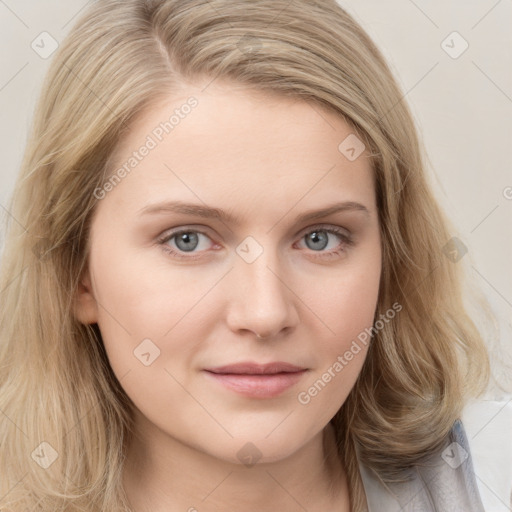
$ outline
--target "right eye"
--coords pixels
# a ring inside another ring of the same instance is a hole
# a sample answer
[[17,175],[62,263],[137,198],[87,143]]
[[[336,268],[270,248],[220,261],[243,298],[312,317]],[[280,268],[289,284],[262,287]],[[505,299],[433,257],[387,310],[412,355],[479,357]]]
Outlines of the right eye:
[[[196,259],[200,255],[186,256],[187,253],[205,252],[195,250],[202,245],[207,249],[208,243],[203,240],[203,238],[211,240],[209,236],[204,232],[193,229],[180,229],[166,234],[157,240],[164,251],[178,258]],[[172,242],[172,245],[171,245],[167,242]]]

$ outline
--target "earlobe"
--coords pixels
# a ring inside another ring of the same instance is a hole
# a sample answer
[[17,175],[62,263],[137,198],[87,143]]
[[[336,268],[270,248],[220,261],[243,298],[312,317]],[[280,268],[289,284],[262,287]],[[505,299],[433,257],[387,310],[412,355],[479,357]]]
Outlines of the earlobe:
[[98,309],[91,284],[90,274],[88,269],[86,269],[80,281],[75,295],[74,314],[77,320],[84,324],[92,324],[97,323]]

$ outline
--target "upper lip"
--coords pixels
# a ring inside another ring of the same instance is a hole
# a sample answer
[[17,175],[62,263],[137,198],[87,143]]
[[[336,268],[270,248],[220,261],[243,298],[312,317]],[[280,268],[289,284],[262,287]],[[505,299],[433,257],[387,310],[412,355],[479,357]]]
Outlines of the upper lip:
[[304,370],[306,369],[286,362],[273,362],[265,364],[260,364],[253,362],[242,362],[240,363],[233,364],[210,368],[206,368],[205,370],[213,373],[224,374],[243,374],[252,375],[273,374],[285,372],[290,373]]

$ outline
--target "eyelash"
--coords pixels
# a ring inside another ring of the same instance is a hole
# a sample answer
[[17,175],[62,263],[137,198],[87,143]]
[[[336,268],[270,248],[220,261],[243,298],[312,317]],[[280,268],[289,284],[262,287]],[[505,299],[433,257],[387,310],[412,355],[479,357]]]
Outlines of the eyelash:
[[[349,248],[354,245],[354,240],[341,229],[333,226],[326,227],[319,225],[308,228],[308,231],[303,233],[299,240],[302,240],[305,236],[317,231],[321,231],[336,235],[341,239],[340,248],[326,252],[318,251],[318,256],[314,256],[315,258],[330,259],[338,256]],[[186,260],[195,260],[201,256],[201,253],[195,256],[183,256],[184,252],[179,252],[169,247],[166,242],[168,242],[178,235],[186,233],[198,233],[210,238],[205,232],[197,229],[181,229],[167,234],[159,238],[157,241],[164,251],[165,252],[179,259]]]

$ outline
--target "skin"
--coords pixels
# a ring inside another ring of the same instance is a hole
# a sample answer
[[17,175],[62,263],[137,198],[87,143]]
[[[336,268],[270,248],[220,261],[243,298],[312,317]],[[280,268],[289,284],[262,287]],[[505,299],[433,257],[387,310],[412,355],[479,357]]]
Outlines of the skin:
[[[365,347],[306,405],[296,397],[315,383],[374,319],[381,271],[381,245],[372,170],[367,152],[350,162],[337,147],[353,131],[341,117],[306,102],[259,92],[217,80],[206,88],[191,84],[140,115],[125,138],[115,161],[121,166],[154,129],[193,94],[199,103],[97,206],[91,227],[89,264],[81,282],[75,315],[82,323],[98,323],[111,366],[135,406],[135,434],[128,451],[123,483],[134,511],[222,511],[234,509],[246,512],[270,510],[299,511],[350,510],[345,470],[335,449],[332,419],[353,387],[368,351]],[[207,377],[204,368],[244,361],[285,361],[308,369],[296,385],[275,397],[265,399],[242,396]],[[178,200],[222,208],[239,217],[239,224],[187,214],[164,213],[141,216],[138,212],[148,204],[167,200]],[[353,201],[363,204],[368,212],[349,210],[297,224],[297,215],[341,201]],[[158,237],[178,227],[205,232],[187,253],[175,238],[159,244]],[[147,367],[133,353],[147,337],[160,349],[160,355]],[[249,235],[264,251],[250,264],[235,251]],[[317,229],[339,226],[355,243],[347,246],[336,234],[323,233],[329,243],[315,242],[313,233]],[[256,461],[250,468],[236,455],[249,442]],[[182,259],[163,251],[166,245],[182,255]]]

